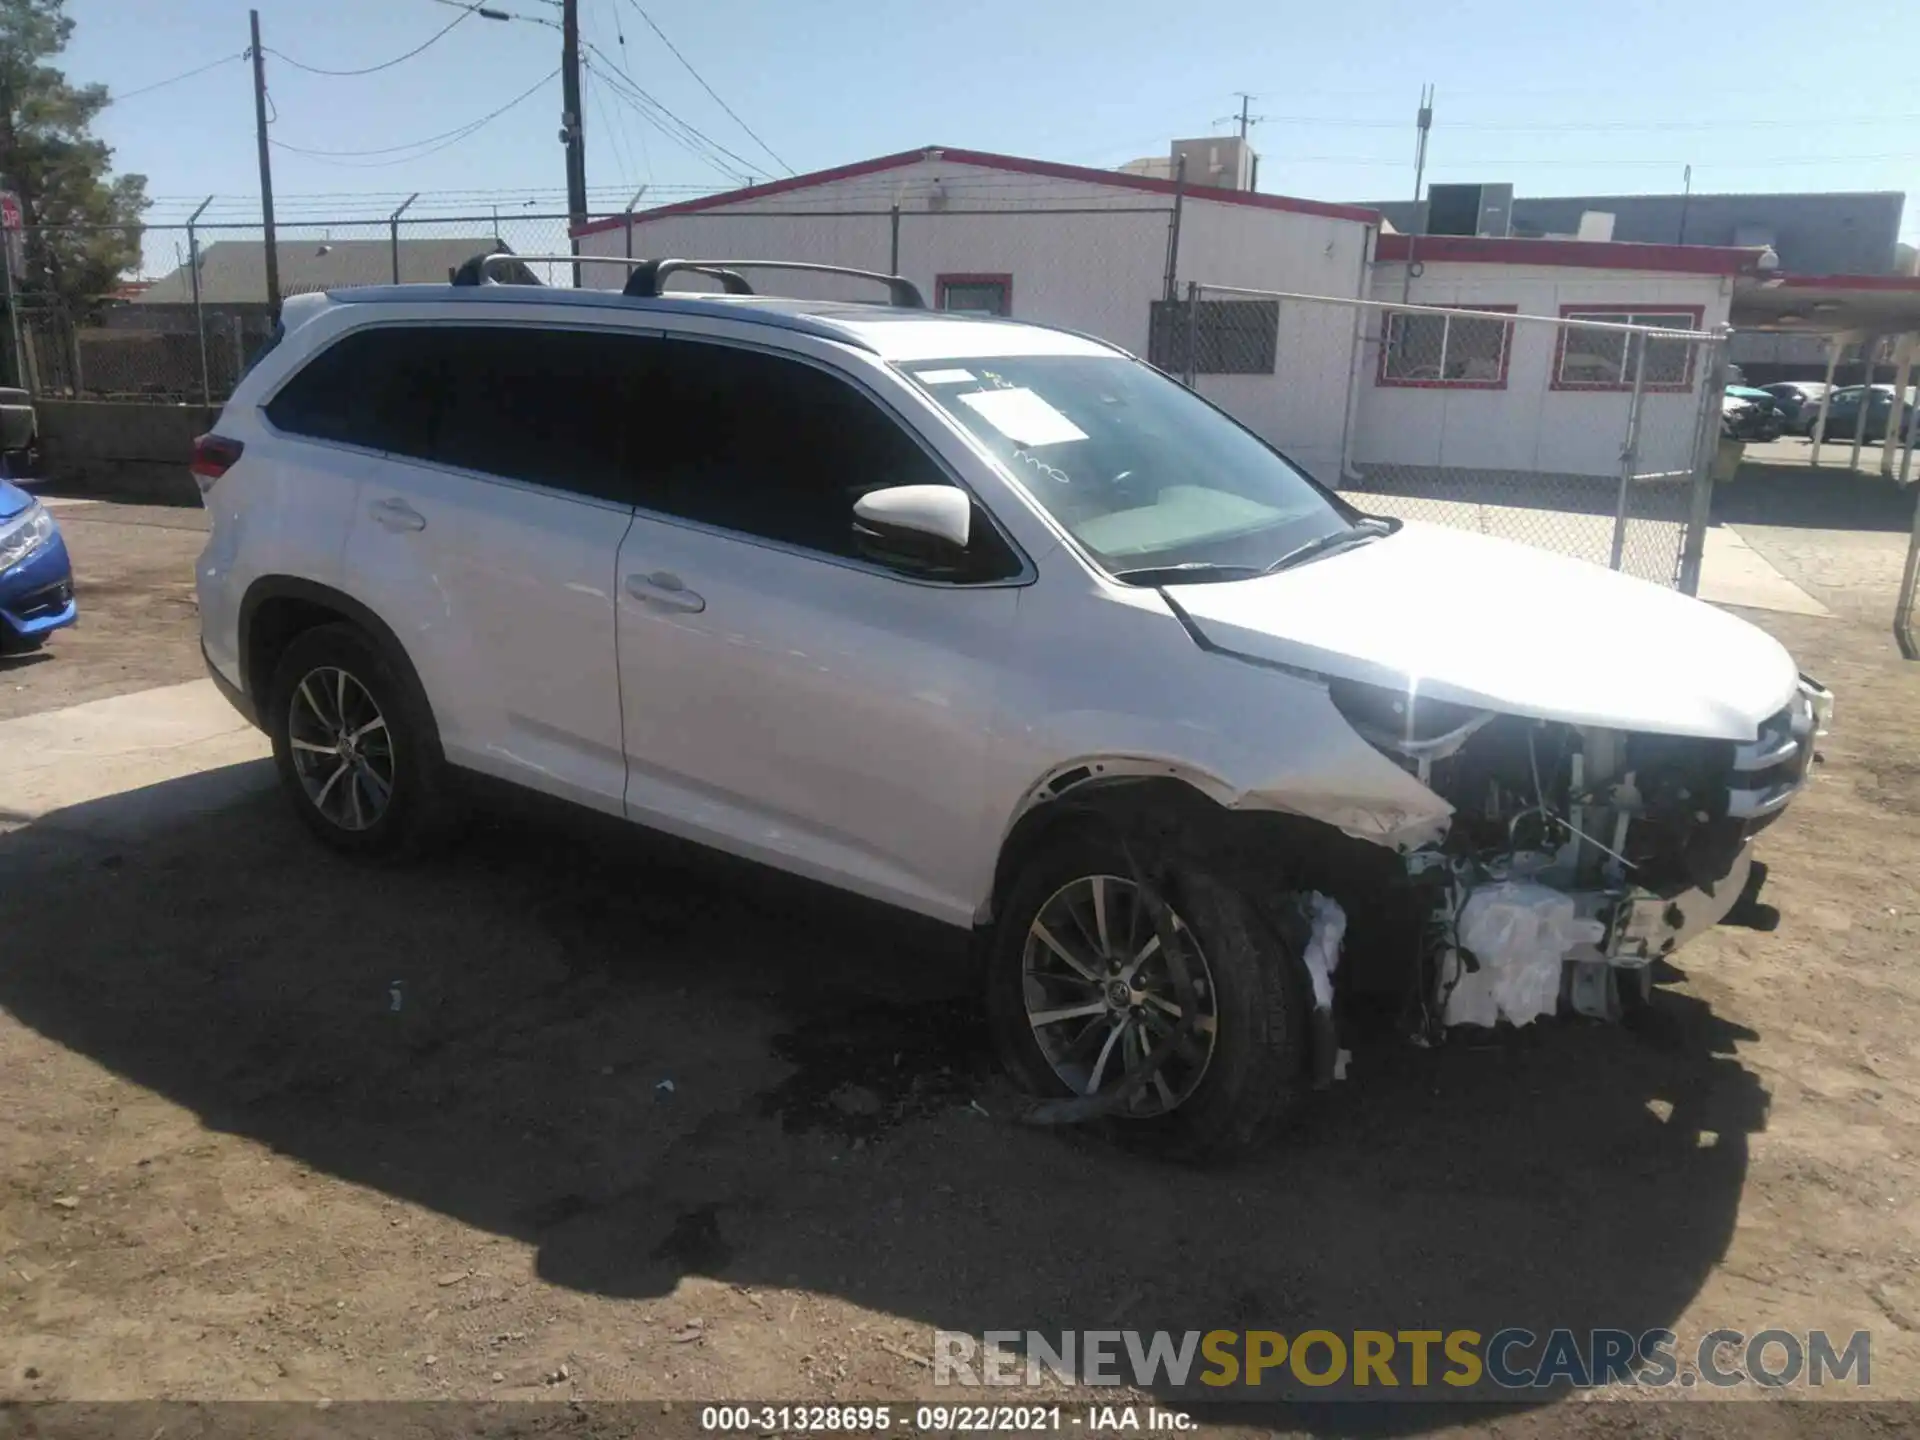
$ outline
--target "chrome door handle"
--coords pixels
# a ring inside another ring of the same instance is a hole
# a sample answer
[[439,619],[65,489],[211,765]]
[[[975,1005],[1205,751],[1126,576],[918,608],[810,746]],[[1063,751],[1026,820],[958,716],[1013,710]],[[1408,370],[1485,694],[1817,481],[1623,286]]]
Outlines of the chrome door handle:
[[698,613],[704,611],[706,602],[702,596],[686,587],[679,577],[669,572],[660,571],[649,574],[633,574],[626,578],[627,593],[636,600],[652,608],[687,613]]
[[374,520],[385,528],[396,531],[420,531],[426,527],[427,519],[403,500],[395,498],[386,498],[372,502],[369,506],[369,513]]

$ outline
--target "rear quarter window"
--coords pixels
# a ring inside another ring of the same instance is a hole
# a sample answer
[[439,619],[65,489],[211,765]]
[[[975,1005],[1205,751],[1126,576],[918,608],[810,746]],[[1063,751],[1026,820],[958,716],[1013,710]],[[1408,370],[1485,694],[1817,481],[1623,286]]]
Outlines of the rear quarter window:
[[386,326],[351,332],[315,354],[279,391],[265,408],[268,419],[281,431],[307,438],[349,444],[423,458],[429,454],[444,378],[440,355],[426,331],[418,327]]

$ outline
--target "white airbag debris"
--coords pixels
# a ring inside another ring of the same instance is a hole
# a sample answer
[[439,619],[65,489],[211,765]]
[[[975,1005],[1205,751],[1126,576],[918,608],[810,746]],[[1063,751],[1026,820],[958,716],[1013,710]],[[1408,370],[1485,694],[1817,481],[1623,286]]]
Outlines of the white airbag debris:
[[1577,944],[1599,944],[1606,936],[1599,921],[1577,919],[1573,898],[1545,886],[1526,882],[1506,881],[1475,888],[1456,918],[1458,942],[1477,960],[1478,970],[1468,970],[1458,953],[1448,954],[1443,984],[1449,985],[1443,1017],[1447,1025],[1472,1024],[1490,1027],[1502,1019],[1521,1026],[1557,1010],[1564,955]]
[[1311,892],[1305,900],[1311,925],[1311,935],[1305,950],[1304,961],[1310,976],[1315,1008],[1322,1011],[1331,1010],[1333,1000],[1332,978],[1339,965],[1341,948],[1347,923],[1345,912],[1338,902],[1320,892]]

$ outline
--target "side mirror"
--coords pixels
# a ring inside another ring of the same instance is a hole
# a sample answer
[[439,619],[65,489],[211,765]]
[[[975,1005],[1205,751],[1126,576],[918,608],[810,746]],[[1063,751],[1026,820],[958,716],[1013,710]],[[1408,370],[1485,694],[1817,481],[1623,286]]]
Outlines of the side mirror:
[[961,568],[966,562],[972,515],[972,500],[964,490],[950,485],[904,485],[871,491],[855,501],[853,531],[859,553],[885,564],[922,571],[945,572]]

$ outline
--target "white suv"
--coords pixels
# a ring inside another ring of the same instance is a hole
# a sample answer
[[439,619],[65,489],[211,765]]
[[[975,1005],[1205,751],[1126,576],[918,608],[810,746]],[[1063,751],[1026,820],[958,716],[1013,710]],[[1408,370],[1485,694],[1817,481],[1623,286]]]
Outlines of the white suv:
[[989,1008],[1011,1067],[1062,1115],[1109,1118],[1186,1155],[1243,1149],[1338,1060],[1337,1017],[1362,993],[1394,995],[1412,1026],[1526,1021],[1563,1006],[1603,1014],[1644,996],[1648,966],[1755,890],[1749,840],[1801,786],[1829,700],[1764,632],[1685,596],[1530,547],[1359,514],[1227,416],[1154,369],[1098,341],[1030,324],[926,312],[898,281],[893,305],[659,292],[678,261],[641,266],[624,294],[486,283],[378,288],[288,299],[278,342],[243,381],[194,460],[213,524],[197,573],[205,655],[221,688],[270,735],[285,788],[315,834],[354,855],[409,851],[440,827],[456,772],[482,772],[975,931],[987,958]]

